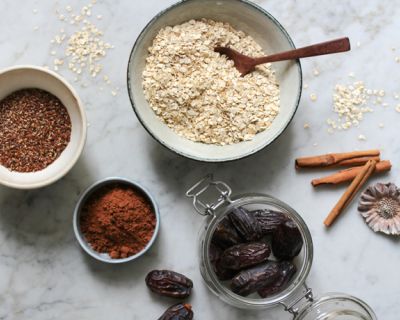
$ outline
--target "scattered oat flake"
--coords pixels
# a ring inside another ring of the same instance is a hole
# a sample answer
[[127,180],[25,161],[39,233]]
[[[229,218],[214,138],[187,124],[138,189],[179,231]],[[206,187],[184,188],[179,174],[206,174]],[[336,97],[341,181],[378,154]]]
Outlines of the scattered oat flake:
[[318,69],[314,69],[313,74],[314,76],[318,76],[320,73]]
[[383,123],[379,123],[379,128],[384,128],[384,124]]
[[304,124],[304,129],[306,129],[310,128],[310,125],[307,123]]
[[354,78],[355,76],[354,72],[350,72],[348,76],[351,78]]
[[309,86],[306,82],[304,85],[304,89],[307,89]]
[[395,110],[400,113],[400,104],[398,105],[397,106]]
[[107,51],[113,47],[112,45],[103,40],[103,32],[89,20],[91,13],[91,7],[97,2],[92,2],[92,3],[82,7],[79,11],[74,13],[70,5],[66,6],[67,15],[65,16],[56,9],[56,13],[61,21],[74,25],[72,33],[67,35],[62,27],[60,34],[55,36],[51,43],[56,43],[64,48],[64,56],[61,60],[65,60],[69,70],[78,75],[85,74],[95,77],[103,70],[103,66],[100,61],[107,55]]
[[97,15],[97,19],[100,20],[102,19],[102,15]]
[[362,141],[366,141],[366,139],[365,135],[361,134],[358,136],[358,140]]
[[357,47],[360,47],[361,46],[361,42],[359,40],[356,44]]
[[398,63],[400,63],[400,56],[396,57],[395,56],[395,61]]
[[[346,130],[354,126],[358,126],[363,119],[363,114],[374,111],[367,104],[370,98],[378,96],[380,91],[376,90],[366,89],[364,84],[361,80],[349,85],[336,84],[333,96],[333,111],[338,115],[336,120],[327,119],[327,124],[333,129],[342,130]],[[377,97],[374,103],[381,103],[383,98]]]
[[114,91],[111,91],[112,96],[116,96],[117,94],[117,92],[113,90]]
[[316,101],[317,99],[317,95],[315,93],[311,93],[313,94],[310,94],[310,98],[312,101]]

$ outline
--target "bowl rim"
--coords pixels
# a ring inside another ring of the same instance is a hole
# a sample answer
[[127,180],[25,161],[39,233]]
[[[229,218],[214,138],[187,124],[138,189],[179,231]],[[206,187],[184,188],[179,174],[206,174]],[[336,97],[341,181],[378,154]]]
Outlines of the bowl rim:
[[[234,161],[247,158],[265,148],[275,142],[289,126],[293,119],[299,107],[302,93],[303,81],[302,67],[299,59],[294,60],[297,66],[299,78],[299,87],[294,109],[291,116],[285,126],[282,126],[273,139],[267,143],[260,144],[259,146],[244,154],[237,156],[233,156],[217,159],[201,158],[179,150],[159,139],[147,126],[141,117],[140,114],[136,108],[132,91],[131,80],[130,74],[132,73],[131,66],[135,50],[144,35],[155,21],[166,13],[183,4],[195,0],[181,0],[161,11],[150,20],[142,30],[136,39],[129,55],[127,73],[127,84],[128,94],[133,110],[135,113],[137,118],[144,128],[150,135],[155,140],[167,149],[181,156],[201,162],[212,163],[221,163]],[[287,31],[278,20],[262,7],[248,0],[233,0],[249,6],[257,10],[263,14],[275,24],[285,37],[292,49],[296,48],[294,43]]]
[[[73,215],[73,228],[75,237],[82,249],[91,257],[99,261],[111,264],[119,264],[135,260],[144,255],[152,246],[156,241],[160,228],[160,220],[161,220],[159,208],[155,199],[146,187],[135,181],[122,177],[113,176],[101,179],[93,183],[88,187],[85,190],[80,196],[76,204]],[[100,188],[112,183],[121,183],[130,186],[143,192],[153,207],[156,220],[156,225],[151,239],[141,251],[134,255],[120,259],[114,259],[102,257],[99,252],[98,254],[93,250],[85,239],[80,229],[79,222],[79,218],[81,214],[81,210],[83,205],[90,195],[91,195]]]
[[[78,108],[82,126],[82,133],[80,136],[77,152],[73,156],[66,166],[62,168],[62,170],[53,176],[41,182],[36,183],[22,184],[6,181],[0,179],[0,184],[1,184],[7,187],[24,190],[41,188],[49,185],[57,181],[66,175],[72,168],[76,163],[81,155],[86,142],[87,136],[87,119],[83,104],[79,96],[75,90],[69,82],[65,78],[53,71],[43,67],[32,65],[17,65],[5,68],[0,70],[0,75],[3,75],[9,72],[12,72],[20,70],[32,70],[42,72],[47,74],[59,81],[71,94],[77,102],[77,106]],[[36,172],[32,172],[29,174],[33,174]],[[46,168],[42,169],[46,171]]]

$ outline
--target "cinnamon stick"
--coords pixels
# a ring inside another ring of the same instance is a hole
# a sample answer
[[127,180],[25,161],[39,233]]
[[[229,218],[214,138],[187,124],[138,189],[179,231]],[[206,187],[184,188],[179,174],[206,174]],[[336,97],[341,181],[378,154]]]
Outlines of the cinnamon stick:
[[362,167],[360,171],[342,196],[338,202],[327,217],[324,222],[325,226],[328,227],[332,225],[332,224],[341,213],[348,205],[352,201],[354,197],[360,189],[368,179],[374,171],[376,166],[376,160],[370,160]]
[[341,161],[337,163],[337,166],[361,166],[366,164],[369,160],[373,160],[377,161],[377,164],[380,160],[380,156],[366,156],[364,157],[358,157]]
[[[353,180],[362,169],[364,167],[355,167],[344,170],[338,172],[328,176],[317,179],[312,180],[312,184],[314,187],[325,184],[330,184],[334,185]],[[376,167],[374,173],[378,173],[385,172],[390,170],[392,166],[391,162],[388,160],[384,160],[376,163]]]
[[295,164],[297,168],[324,167],[332,166],[344,161],[356,158],[369,157],[375,157],[380,155],[380,150],[367,150],[365,151],[356,151],[344,153],[334,153],[316,156],[299,158],[295,160]]

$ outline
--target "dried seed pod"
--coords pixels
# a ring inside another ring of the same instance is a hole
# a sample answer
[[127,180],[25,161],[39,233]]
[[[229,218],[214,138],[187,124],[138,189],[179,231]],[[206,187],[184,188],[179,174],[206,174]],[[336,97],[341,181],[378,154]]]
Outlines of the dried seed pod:
[[160,295],[175,298],[185,298],[189,296],[193,287],[193,283],[190,279],[183,275],[173,271],[165,270],[154,270],[149,272],[145,280],[148,287],[151,291]]
[[303,239],[300,231],[297,226],[291,219],[279,225],[278,229],[273,233],[272,240],[272,250],[275,256],[279,259],[292,259],[297,256],[300,252],[303,245]]
[[242,238],[247,241],[255,241],[261,238],[262,236],[260,225],[258,223],[253,214],[248,211],[242,207],[238,207],[233,209],[228,215],[232,223]]
[[222,248],[225,249],[231,246],[241,243],[242,241],[238,233],[231,222],[228,218],[224,218],[217,226],[214,232],[212,240],[213,243]]
[[358,209],[362,216],[365,218],[366,222],[371,229],[376,232],[381,232],[390,235],[400,235],[400,190],[394,183],[381,184],[383,183],[377,183],[376,185],[370,186],[361,194]]
[[250,269],[244,270],[239,273],[232,279],[231,288],[233,292],[242,296],[246,296],[259,290],[267,286],[275,281],[279,275],[279,267],[278,262],[270,261],[266,263],[255,267]]
[[177,303],[179,304],[174,305],[167,309],[164,313],[158,320],[192,320],[193,318],[193,313],[191,305],[189,304]]
[[216,245],[212,243],[210,244],[209,253],[209,257],[210,261],[213,266],[213,269],[219,280],[223,281],[232,279],[235,275],[236,271],[225,268],[221,265],[220,257],[221,258],[223,251],[223,250]]
[[227,249],[223,253],[221,257],[221,266],[228,269],[237,270],[241,270],[246,268],[263,262],[267,260],[271,253],[271,250],[268,244],[259,242],[254,243],[240,244]]
[[258,294],[263,298],[265,298],[273,295],[280,292],[286,288],[289,282],[293,277],[297,271],[296,267],[292,262],[288,261],[283,261],[279,263],[279,275],[274,282],[273,282],[259,290],[258,289]]
[[260,226],[262,234],[264,235],[268,235],[272,233],[277,229],[280,224],[290,219],[284,213],[267,209],[263,210],[256,210],[251,212],[253,213],[255,218]]

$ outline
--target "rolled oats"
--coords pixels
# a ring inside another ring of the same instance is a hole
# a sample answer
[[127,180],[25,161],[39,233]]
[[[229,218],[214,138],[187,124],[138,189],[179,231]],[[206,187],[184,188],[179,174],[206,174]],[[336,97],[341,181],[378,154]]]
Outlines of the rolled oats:
[[176,26],[163,28],[156,36],[149,51],[142,77],[145,96],[155,113],[172,129],[181,136],[194,141],[210,144],[226,145],[252,139],[256,134],[269,128],[280,110],[279,86],[270,64],[260,66],[252,73],[243,77],[235,68],[232,61],[214,51],[214,47],[218,45],[231,47],[245,54],[255,56],[265,55],[261,47],[249,36],[232,28],[228,23],[217,22],[203,19],[198,21],[193,20]]

